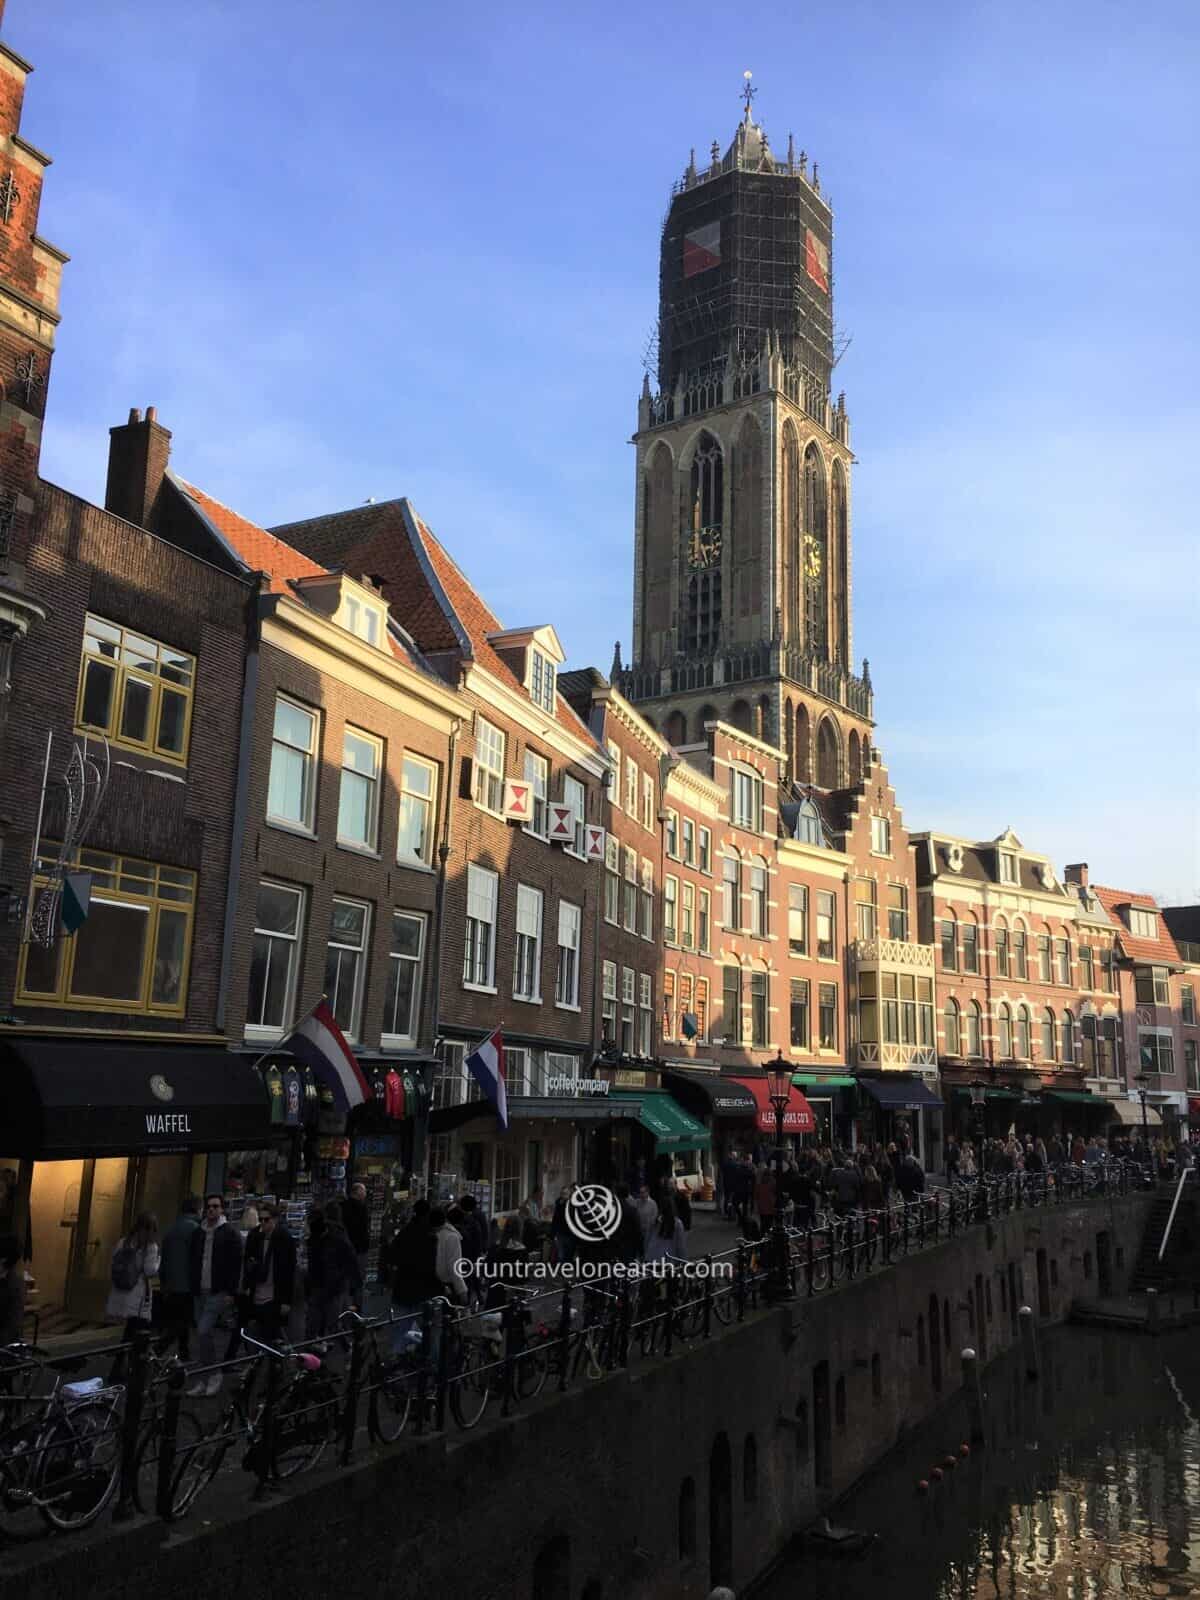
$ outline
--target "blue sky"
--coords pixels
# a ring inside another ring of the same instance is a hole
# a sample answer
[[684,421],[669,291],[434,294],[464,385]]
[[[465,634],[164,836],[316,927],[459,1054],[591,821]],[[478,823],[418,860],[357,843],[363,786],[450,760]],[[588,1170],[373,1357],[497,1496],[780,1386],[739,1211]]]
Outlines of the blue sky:
[[508,626],[553,620],[574,664],[609,665],[614,638],[629,639],[635,409],[643,350],[656,313],[658,227],[689,150],[732,135],[743,68],[755,70],[758,114],[778,150],[791,132],[816,160],[835,209],[836,320],[853,340],[837,372],[854,424],[855,654],[870,656],[881,744],[909,824],[989,838],[1008,826],[1059,862],[1088,859],[1094,878],[1184,901],[1199,899],[1196,653],[1200,464],[1195,301],[1200,14],[1188,0],[1152,4],[845,0],[835,7],[752,8],[696,3],[412,7],[371,0],[80,6],[77,0],[9,0],[5,41],[35,63],[22,131],[52,155],[40,231],[70,253],[43,461],[45,476],[91,498],[102,498],[108,431],[134,405],[157,404],[181,473],[266,524],[400,493],[410,495]]

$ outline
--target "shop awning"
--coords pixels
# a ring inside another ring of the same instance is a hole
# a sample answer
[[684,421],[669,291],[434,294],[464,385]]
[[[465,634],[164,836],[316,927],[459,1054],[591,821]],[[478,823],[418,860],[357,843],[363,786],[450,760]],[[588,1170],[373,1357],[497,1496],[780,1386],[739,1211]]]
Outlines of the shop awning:
[[721,1073],[674,1069],[669,1069],[665,1076],[670,1080],[668,1087],[691,1097],[693,1108],[704,1104],[704,1114],[717,1118],[751,1120],[756,1116],[757,1108],[753,1095],[745,1084]]
[[259,1073],[244,1056],[219,1048],[113,1043],[88,1039],[20,1038],[0,1041],[0,1142],[9,1154],[41,1159],[262,1148],[272,1136],[267,1093]]
[[[1017,1102],[1022,1101],[1025,1097],[1022,1091],[1000,1087],[988,1087],[985,1092],[985,1100],[990,1101],[1008,1101]],[[951,1088],[954,1095],[969,1098],[973,1091],[967,1086],[956,1085]]]
[[1042,1099],[1075,1103],[1098,1107],[1105,1105],[1104,1098],[1087,1091],[1071,1090],[1044,1090]]
[[[1110,1123],[1119,1123],[1127,1127],[1140,1129],[1142,1125],[1142,1109],[1139,1103],[1119,1099],[1108,1101],[1103,1097],[1093,1096],[1097,1103],[1108,1104],[1110,1111]],[[1154,1105],[1147,1103],[1146,1110],[1146,1127],[1160,1128],[1162,1124],[1161,1115]]]
[[[784,1114],[783,1129],[784,1134],[807,1134],[815,1131],[815,1116],[805,1096],[793,1082],[789,1090],[789,1100]],[[774,1109],[770,1102],[767,1079],[763,1077],[738,1079],[753,1096],[756,1107],[756,1127],[761,1132],[773,1135],[776,1131],[776,1122]]]
[[608,1097],[610,1102],[636,1109],[637,1120],[654,1135],[657,1149],[669,1151],[706,1149],[710,1142],[710,1132],[664,1090],[635,1090],[613,1089]]
[[944,1109],[943,1101],[936,1095],[932,1093],[923,1081],[903,1073],[897,1073],[893,1076],[876,1077],[858,1076],[858,1085],[872,1096],[880,1106],[887,1110],[907,1110],[914,1111],[926,1108]]
[[837,1088],[852,1088],[857,1080],[853,1075],[839,1074],[814,1074],[797,1072],[792,1075],[792,1083],[800,1088],[819,1090]]

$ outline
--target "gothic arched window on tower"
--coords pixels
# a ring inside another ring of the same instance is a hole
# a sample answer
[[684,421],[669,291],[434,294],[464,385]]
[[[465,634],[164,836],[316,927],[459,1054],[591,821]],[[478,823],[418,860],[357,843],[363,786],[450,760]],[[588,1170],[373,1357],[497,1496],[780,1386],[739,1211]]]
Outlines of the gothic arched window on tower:
[[782,470],[783,545],[786,575],[787,630],[791,645],[797,646],[802,639],[803,617],[804,570],[801,534],[801,490],[802,482],[799,445],[795,430],[790,422],[785,425]]
[[804,455],[804,510],[803,561],[805,612],[805,642],[808,649],[825,655],[829,646],[828,617],[828,526],[826,480],[822,458],[815,444],[809,444]]
[[836,564],[836,583],[834,591],[835,626],[834,631],[834,655],[845,665],[849,656],[848,624],[849,610],[848,576],[849,560],[847,501],[845,474],[841,463],[835,461],[832,472],[831,493],[830,538]]
[[723,457],[719,442],[710,433],[702,432],[692,462],[690,476],[690,510],[685,535],[687,541],[686,556],[689,571],[687,615],[685,621],[685,648],[689,654],[710,654],[719,647],[722,618],[722,587],[721,580],[723,497]]
[[827,717],[820,722],[817,738],[817,785],[825,789],[833,789],[839,786],[841,761],[840,743],[836,728],[831,718]]

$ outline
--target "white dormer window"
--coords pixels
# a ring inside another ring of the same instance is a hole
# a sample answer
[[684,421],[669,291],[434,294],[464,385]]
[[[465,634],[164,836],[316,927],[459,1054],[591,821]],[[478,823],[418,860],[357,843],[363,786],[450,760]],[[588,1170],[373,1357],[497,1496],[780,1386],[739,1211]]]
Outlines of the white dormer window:
[[1017,857],[1013,854],[1005,852],[999,852],[999,874],[1000,882],[1006,884],[1016,884],[1018,880],[1018,872]]
[[556,697],[556,669],[551,659],[536,648],[530,648],[529,688],[531,696],[535,703],[548,712],[553,713],[555,709]]
[[891,843],[890,822],[888,818],[882,816],[872,815],[870,819],[871,849],[873,854],[882,855],[891,855]]
[[1153,911],[1130,906],[1129,915],[1130,932],[1136,937],[1148,939],[1154,939],[1158,937],[1158,929],[1157,914]]
[[351,632],[373,646],[379,647],[383,631],[383,614],[380,608],[368,603],[358,595],[347,590],[343,595],[339,621]]

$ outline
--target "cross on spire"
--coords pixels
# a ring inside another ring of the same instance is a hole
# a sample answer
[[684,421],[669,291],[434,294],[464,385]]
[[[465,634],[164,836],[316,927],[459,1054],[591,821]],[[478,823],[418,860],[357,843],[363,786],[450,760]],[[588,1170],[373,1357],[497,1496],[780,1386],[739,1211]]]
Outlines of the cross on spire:
[[751,120],[752,101],[758,90],[751,83],[752,71],[748,69],[743,72],[743,88],[741,92],[745,105],[744,116],[748,124]]

